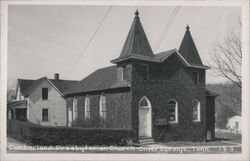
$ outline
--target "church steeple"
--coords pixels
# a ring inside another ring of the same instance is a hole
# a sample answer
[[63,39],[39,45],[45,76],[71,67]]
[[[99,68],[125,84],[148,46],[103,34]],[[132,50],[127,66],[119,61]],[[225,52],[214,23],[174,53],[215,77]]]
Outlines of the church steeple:
[[139,56],[154,57],[154,55],[151,48],[146,35],[143,29],[142,25],[140,21],[139,14],[138,10],[136,10],[134,19],[131,27],[128,34],[122,50],[120,56],[116,59],[112,61],[115,62],[123,58],[125,58],[131,56]]
[[180,54],[184,57],[187,62],[193,65],[202,65],[202,62],[196,47],[190,32],[190,28],[188,24],[186,27],[186,31],[183,39],[179,49]]

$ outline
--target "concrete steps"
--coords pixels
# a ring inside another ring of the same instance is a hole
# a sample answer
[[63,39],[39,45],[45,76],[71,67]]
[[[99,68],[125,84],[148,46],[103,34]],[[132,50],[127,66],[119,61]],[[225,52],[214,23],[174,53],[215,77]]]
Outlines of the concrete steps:
[[139,142],[141,146],[145,146],[153,144],[157,144],[156,143],[152,137],[140,137],[140,138]]

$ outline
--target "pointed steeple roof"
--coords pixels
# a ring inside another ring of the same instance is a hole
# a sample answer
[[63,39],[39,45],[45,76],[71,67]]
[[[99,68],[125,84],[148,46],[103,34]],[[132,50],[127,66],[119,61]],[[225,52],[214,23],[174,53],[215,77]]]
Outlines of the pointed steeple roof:
[[140,21],[139,14],[138,10],[136,10],[134,19],[131,27],[128,34],[124,45],[120,55],[119,58],[115,59],[114,62],[117,60],[127,57],[132,56],[139,56],[154,57],[154,55],[149,43],[146,35]]
[[189,29],[191,28],[187,25],[185,34],[179,49],[180,54],[184,57],[187,62],[194,65],[202,65],[202,62],[196,47],[192,37]]

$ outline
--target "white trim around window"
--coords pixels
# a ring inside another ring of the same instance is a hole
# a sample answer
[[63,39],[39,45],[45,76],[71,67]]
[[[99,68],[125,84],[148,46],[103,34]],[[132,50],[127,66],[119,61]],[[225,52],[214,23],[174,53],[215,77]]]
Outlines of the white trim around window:
[[103,93],[100,97],[99,104],[100,109],[99,107],[100,112],[99,110],[99,112],[100,118],[104,121],[106,121],[107,117],[106,115],[107,113],[106,101],[106,97]]
[[200,122],[201,120],[201,112],[200,105],[200,101],[196,99],[194,99],[192,103],[193,111],[193,122]]
[[85,120],[90,120],[90,100],[88,96],[85,97],[84,108],[85,106],[84,110],[85,114],[84,112]]
[[76,121],[78,116],[78,112],[77,103],[77,99],[75,96],[73,99],[73,104],[72,108],[73,106],[73,112],[72,114],[73,116],[72,115],[73,121]]
[[178,103],[175,99],[172,99],[168,100],[167,106],[168,108],[168,121],[170,124],[174,123],[178,123]]

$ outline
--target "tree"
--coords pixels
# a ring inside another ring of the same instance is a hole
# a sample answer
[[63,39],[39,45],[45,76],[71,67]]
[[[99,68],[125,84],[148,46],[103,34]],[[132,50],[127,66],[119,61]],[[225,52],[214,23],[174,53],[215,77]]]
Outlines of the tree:
[[[241,72],[242,56],[242,52],[241,29],[241,22],[239,21],[236,29],[230,31],[226,37],[225,36],[224,42],[220,43],[218,42],[213,45],[210,52],[211,60],[210,65],[215,74],[215,76],[219,76],[224,78],[229,81],[225,84],[217,85],[217,87],[220,87],[220,92],[221,98],[216,98],[216,104],[218,108],[217,113],[217,117],[216,122],[218,127],[223,128],[225,127],[228,118],[232,117],[234,115],[241,114],[241,99],[242,77]],[[235,30],[239,28],[241,30]],[[218,91],[218,88],[214,90]]]
[[[225,78],[231,82],[236,85],[241,89],[242,85],[241,76],[242,53],[242,51],[241,30],[240,30],[238,31],[234,29],[229,32],[229,33],[225,38],[223,43],[218,43],[220,42],[214,43],[214,44],[211,49],[210,55],[212,59],[212,61],[210,64],[212,68],[216,74],[216,76],[220,76],[224,78]],[[241,29],[241,23],[239,20],[238,27]]]
[[7,104],[8,104],[14,101],[15,89],[14,90],[15,85],[14,87],[14,82],[10,80],[8,80],[7,93]]

